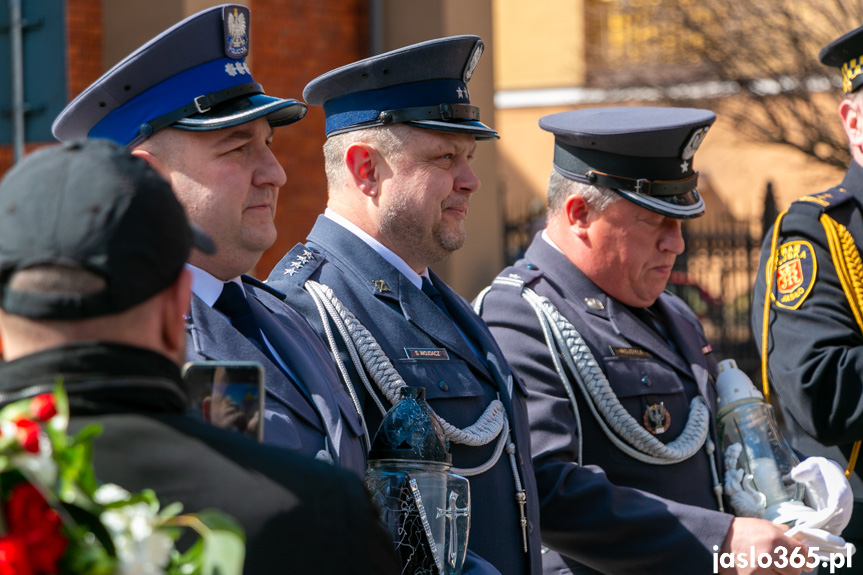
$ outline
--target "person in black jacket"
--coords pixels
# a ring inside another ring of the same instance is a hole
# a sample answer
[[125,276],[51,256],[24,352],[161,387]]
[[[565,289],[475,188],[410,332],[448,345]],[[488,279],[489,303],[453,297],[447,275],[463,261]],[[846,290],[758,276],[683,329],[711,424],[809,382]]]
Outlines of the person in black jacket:
[[839,69],[844,95],[837,110],[848,141],[852,160],[842,181],[836,186],[799,197],[765,235],[754,287],[751,323],[754,338],[762,358],[762,378],[768,378],[773,397],[781,407],[789,440],[799,453],[830,458],[846,469],[854,495],[854,509],[843,536],[859,548],[863,545],[863,471],[857,455],[863,436],[863,394],[860,387],[863,364],[863,316],[860,311],[863,295],[860,288],[860,247],[863,243],[863,123],[863,75],[860,64],[863,57],[863,25],[830,42],[819,54],[821,64]]
[[152,488],[163,503],[180,502],[187,513],[215,507],[238,519],[247,536],[245,574],[303,573],[368,574],[399,572],[389,539],[360,480],[352,473],[279,448],[259,444],[242,434],[221,429],[184,414],[189,402],[178,364],[185,356],[185,315],[189,308],[190,272],[183,267],[192,247],[211,253],[213,247],[207,236],[190,225],[170,186],[147,163],[107,140],[89,140],[43,149],[22,160],[0,183],[0,330],[7,362],[0,366],[0,396],[4,403],[41,393],[61,377],[69,397],[72,431],[96,422],[104,429],[93,445],[96,477],[134,491]]

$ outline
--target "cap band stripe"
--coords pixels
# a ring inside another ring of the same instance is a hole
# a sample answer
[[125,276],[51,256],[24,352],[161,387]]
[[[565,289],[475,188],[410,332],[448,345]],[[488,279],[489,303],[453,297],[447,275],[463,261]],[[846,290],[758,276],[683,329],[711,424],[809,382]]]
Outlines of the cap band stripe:
[[91,129],[87,136],[98,138],[109,138],[126,146],[138,136],[140,126],[185,106],[201,95],[220,92],[226,89],[254,82],[244,61],[223,57],[194,67],[177,74],[149,89],[112,111]]
[[[381,89],[350,93],[342,97],[328,101],[323,106],[326,117],[326,132],[329,136],[334,131],[359,125],[382,125],[381,112],[405,110],[412,108],[440,108],[442,102],[447,102],[450,107],[462,104],[469,104],[469,94],[465,82],[453,79],[437,79],[435,80],[400,84]],[[401,121],[418,121],[419,117]],[[437,118],[421,118],[423,119],[442,119],[439,115]]]

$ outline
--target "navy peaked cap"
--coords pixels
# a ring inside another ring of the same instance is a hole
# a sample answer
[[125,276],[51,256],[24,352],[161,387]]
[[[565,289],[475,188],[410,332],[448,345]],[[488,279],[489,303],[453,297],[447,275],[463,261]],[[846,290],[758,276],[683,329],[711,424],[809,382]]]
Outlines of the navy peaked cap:
[[169,127],[194,131],[219,130],[266,116],[272,126],[286,125],[302,119],[306,112],[306,105],[296,100],[276,98],[266,95],[261,85],[254,81],[245,60],[249,50],[250,13],[248,7],[237,5],[221,5],[197,13],[168,29],[140,47],[112,68],[77,97],[63,110],[53,124],[53,133],[61,142],[88,137],[106,138],[133,147],[162,128]]
[[696,188],[698,174],[693,168],[693,157],[716,117],[712,111],[691,108],[649,107],[609,107],[577,110],[553,114],[540,119],[539,126],[555,135],[554,169],[567,178],[584,183],[610,188],[627,199],[647,209],[672,218],[693,218],[704,214],[704,203]]
[[822,64],[839,68],[842,77],[843,91],[847,94],[854,92],[863,84],[863,25],[845,34],[824,47],[819,54],[819,59]]
[[311,81],[304,89],[303,96],[310,105],[322,105],[326,118],[326,134],[330,136],[362,128],[402,123],[420,128],[460,132],[474,135],[478,139],[498,139],[497,132],[479,121],[479,108],[470,104],[470,96],[467,86],[485,46],[480,37],[471,35],[464,35],[436,39],[412,45],[356,62],[328,72]]

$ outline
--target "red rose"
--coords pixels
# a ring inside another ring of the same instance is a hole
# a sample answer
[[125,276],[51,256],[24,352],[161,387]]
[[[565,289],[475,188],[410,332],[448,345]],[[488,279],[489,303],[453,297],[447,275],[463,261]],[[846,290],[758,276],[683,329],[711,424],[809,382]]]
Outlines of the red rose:
[[39,425],[35,422],[26,418],[22,418],[15,422],[17,426],[17,439],[22,448],[31,453],[39,453]]
[[6,505],[5,514],[10,536],[15,536],[21,539],[26,547],[30,566],[34,575],[43,575],[57,573],[57,563],[66,550],[67,540],[60,532],[62,526],[60,518],[55,510],[50,507],[36,488],[28,483],[19,483],[12,490]]
[[11,535],[9,536],[0,537],[0,575],[33,575],[29,562],[27,554],[27,548],[25,543],[21,537]]
[[39,421],[47,421],[56,415],[57,411],[53,394],[41,394],[32,399],[30,406],[30,413]]

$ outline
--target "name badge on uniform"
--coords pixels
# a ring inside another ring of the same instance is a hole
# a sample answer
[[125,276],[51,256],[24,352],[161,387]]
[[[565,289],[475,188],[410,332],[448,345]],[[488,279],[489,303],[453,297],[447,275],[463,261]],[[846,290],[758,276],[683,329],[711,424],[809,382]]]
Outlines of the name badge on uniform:
[[404,348],[407,358],[418,360],[450,360],[446,349],[442,348]]
[[652,359],[653,357],[650,353],[640,348],[628,348],[611,346],[611,351],[614,356],[620,357],[644,359]]

